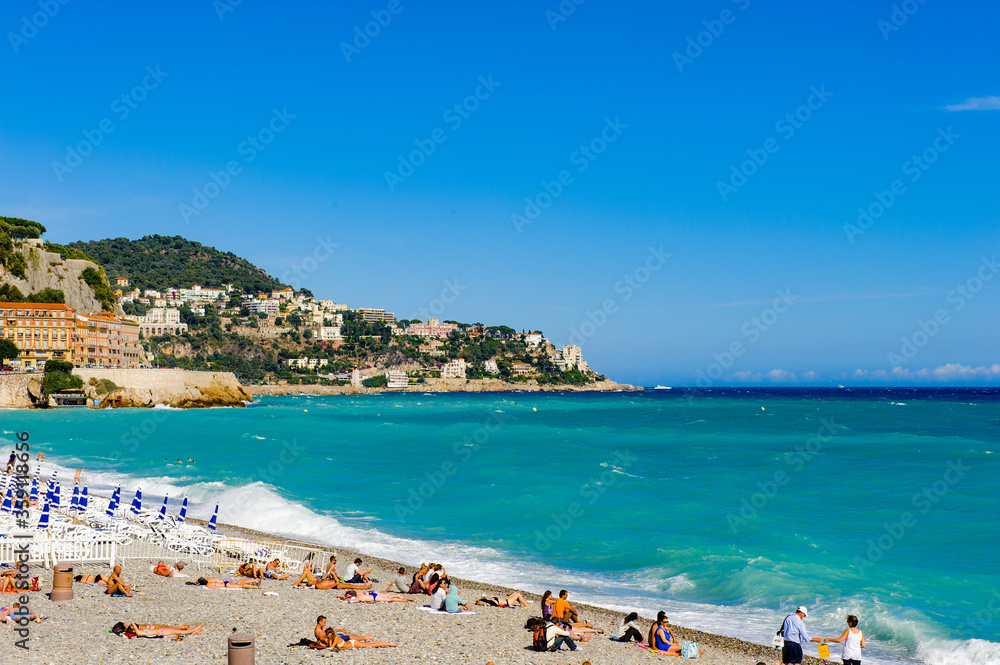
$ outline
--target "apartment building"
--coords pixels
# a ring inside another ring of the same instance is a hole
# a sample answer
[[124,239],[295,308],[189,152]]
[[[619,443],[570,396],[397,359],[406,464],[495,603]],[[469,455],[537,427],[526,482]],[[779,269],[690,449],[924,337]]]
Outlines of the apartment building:
[[77,367],[90,366],[125,368],[138,366],[141,362],[141,347],[139,343],[140,326],[136,322],[118,318],[114,314],[102,312],[91,315],[76,314],[75,321],[76,325],[73,362]]
[[73,308],[63,304],[8,303],[0,302],[0,337],[15,343],[20,353],[9,365],[23,369],[42,367],[47,360],[55,359],[73,362],[74,340],[76,325]]
[[444,323],[440,323],[438,318],[430,317],[427,323],[419,323],[411,324],[405,329],[405,334],[419,336],[425,338],[447,338],[450,333],[458,329],[457,324]]
[[390,324],[395,322],[395,315],[382,309],[364,308],[357,308],[356,312],[361,315],[363,320],[367,322],[382,322]]
[[441,378],[458,378],[462,379],[466,378],[466,374],[467,366],[466,361],[462,358],[457,358],[444,364],[441,369]]
[[407,387],[409,383],[407,375],[404,371],[387,371],[385,374],[387,381],[387,387],[392,389],[405,388]]

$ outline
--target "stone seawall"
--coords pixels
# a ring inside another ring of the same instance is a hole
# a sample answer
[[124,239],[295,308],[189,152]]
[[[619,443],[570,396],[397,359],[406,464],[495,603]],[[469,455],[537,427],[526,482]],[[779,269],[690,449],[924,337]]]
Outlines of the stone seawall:
[[34,406],[28,391],[28,385],[32,379],[39,379],[40,375],[5,372],[0,374],[0,408],[30,408]]
[[96,396],[96,391],[90,384],[91,379],[111,381],[119,387],[102,398],[101,408],[114,407],[151,407],[157,405],[165,405],[180,408],[194,408],[224,406],[243,406],[252,399],[231,372],[200,372],[175,369],[78,369],[73,372],[82,378],[89,396]]
[[[176,369],[76,369],[73,373],[84,381],[84,392],[89,400],[100,399],[100,407],[148,407],[162,405],[184,408],[227,406],[243,406],[252,399],[231,372],[195,372]],[[33,381],[36,393],[43,375],[39,372],[31,374],[11,373],[0,373],[0,408],[31,408],[35,406],[28,389]],[[90,384],[91,379],[112,381],[118,388],[100,397],[96,387]]]

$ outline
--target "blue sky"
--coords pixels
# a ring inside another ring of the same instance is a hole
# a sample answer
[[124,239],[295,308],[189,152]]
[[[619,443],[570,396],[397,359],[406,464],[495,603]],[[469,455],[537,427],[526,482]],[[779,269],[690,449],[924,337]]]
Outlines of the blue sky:
[[182,2],[151,5],[13,0],[0,6],[0,72],[7,91],[0,121],[0,211],[43,222],[53,242],[151,234],[179,235],[244,256],[280,278],[351,306],[384,307],[402,317],[456,319],[542,330],[554,343],[582,342],[585,359],[611,377],[646,385],[996,383],[999,379],[997,245],[999,226],[996,193],[1000,76],[996,3],[939,1],[810,3],[719,0],[699,3],[555,2],[455,3],[412,0],[335,3]]

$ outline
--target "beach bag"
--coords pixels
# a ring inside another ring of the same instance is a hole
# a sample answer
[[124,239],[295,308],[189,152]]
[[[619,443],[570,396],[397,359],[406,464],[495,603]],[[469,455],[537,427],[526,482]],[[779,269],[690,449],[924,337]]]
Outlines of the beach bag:
[[31,580],[30,592],[36,592],[41,590],[40,585],[40,577],[33,577]]
[[548,643],[546,633],[547,625],[536,626],[533,632],[533,646],[535,651],[548,651]]
[[[784,630],[784,619],[782,623],[775,635],[775,636],[772,640],[773,645],[778,648],[783,648],[784,644],[784,638],[783,640]],[[786,620],[791,615],[787,615],[785,619]]]
[[698,646],[696,642],[683,642],[682,645],[681,656],[684,658],[698,658],[700,654]]
[[821,658],[826,658],[830,657],[830,653],[829,646],[825,644],[820,644],[818,647],[818,656]]
[[118,622],[108,631],[114,634],[120,636],[126,631],[126,625],[122,622]]

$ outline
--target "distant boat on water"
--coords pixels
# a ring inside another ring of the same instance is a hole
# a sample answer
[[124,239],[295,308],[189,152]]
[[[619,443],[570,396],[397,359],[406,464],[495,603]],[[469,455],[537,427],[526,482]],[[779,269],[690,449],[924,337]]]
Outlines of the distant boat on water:
[[671,387],[661,385],[654,386],[654,390],[669,390],[673,388]]

